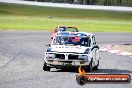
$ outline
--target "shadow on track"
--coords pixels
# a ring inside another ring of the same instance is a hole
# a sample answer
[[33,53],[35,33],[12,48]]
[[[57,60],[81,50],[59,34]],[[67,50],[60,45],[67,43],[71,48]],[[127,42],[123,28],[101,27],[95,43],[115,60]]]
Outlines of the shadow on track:
[[[92,72],[85,72],[88,73],[101,73],[114,74],[119,74],[128,73],[132,73],[132,71],[128,70],[124,70],[114,69],[101,69],[97,70],[93,70]],[[78,69],[58,69],[55,71],[50,71],[53,72],[65,72],[78,73]]]
[[54,70],[50,72],[68,72],[74,73],[78,73],[78,69],[57,69],[54,71]]
[[94,72],[97,73],[106,73],[110,74],[108,73],[113,74],[117,74],[128,73],[132,73],[132,71],[128,70],[124,70],[114,69],[100,69]]

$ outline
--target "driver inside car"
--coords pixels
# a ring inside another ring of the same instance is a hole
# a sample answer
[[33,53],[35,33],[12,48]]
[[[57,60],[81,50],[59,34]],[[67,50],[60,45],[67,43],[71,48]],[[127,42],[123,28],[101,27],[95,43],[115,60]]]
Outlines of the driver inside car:
[[61,44],[69,44],[70,42],[70,38],[66,37],[65,37],[61,39]]

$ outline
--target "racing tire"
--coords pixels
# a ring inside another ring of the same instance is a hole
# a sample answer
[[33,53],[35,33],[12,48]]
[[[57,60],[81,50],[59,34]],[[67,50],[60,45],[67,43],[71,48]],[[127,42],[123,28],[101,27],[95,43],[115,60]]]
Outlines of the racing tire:
[[45,62],[44,63],[43,70],[46,71],[50,71],[50,67],[46,65],[48,64]]
[[91,61],[87,67],[86,70],[86,72],[91,72],[93,67],[92,66],[93,59],[91,59]]
[[99,61],[98,59],[98,64],[91,69],[93,70],[98,70],[99,65]]

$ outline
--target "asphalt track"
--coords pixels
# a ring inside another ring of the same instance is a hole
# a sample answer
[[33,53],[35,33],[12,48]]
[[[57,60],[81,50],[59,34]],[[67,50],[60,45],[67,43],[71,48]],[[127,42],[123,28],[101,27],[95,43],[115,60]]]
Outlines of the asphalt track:
[[[76,82],[76,72],[68,70],[64,71],[53,69],[52,68],[50,72],[46,72],[42,70],[43,63],[44,53],[46,49],[45,45],[50,42],[50,34],[49,32],[39,31],[0,31],[0,88],[131,88],[132,86],[132,82],[129,84],[87,84],[83,86],[78,85]],[[117,55],[112,55],[108,53],[102,52],[101,53],[101,59],[100,66],[98,71],[94,71],[91,73],[107,73],[112,74],[110,73],[121,74],[126,73],[132,75],[132,57]],[[105,45],[112,44],[132,44],[132,33],[94,33],[98,44],[101,47]]]

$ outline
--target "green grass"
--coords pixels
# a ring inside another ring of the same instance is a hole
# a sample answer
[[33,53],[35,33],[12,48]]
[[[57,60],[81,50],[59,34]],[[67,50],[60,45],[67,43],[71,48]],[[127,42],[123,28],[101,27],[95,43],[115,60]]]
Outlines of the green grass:
[[90,10],[74,9],[55,8],[48,7],[30,6],[26,5],[22,5],[10,4],[0,3],[0,30],[50,30],[56,27],[57,26],[75,26],[79,28],[79,30],[83,31],[98,32],[132,32],[132,13],[119,12],[105,11]]

